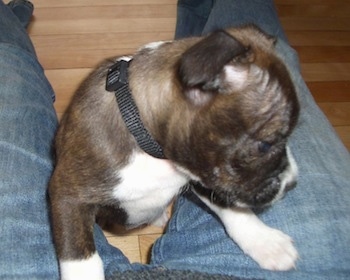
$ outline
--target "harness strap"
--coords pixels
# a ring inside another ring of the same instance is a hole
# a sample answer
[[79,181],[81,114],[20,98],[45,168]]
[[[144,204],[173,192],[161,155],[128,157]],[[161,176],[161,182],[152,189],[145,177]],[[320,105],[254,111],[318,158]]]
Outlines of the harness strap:
[[165,159],[162,147],[158,143],[144,126],[138,110],[129,88],[128,79],[128,68],[130,61],[122,60],[118,60],[113,66],[109,68],[106,83],[106,90],[115,93],[117,103],[123,119],[128,129],[136,140],[140,148],[150,155],[160,159]]

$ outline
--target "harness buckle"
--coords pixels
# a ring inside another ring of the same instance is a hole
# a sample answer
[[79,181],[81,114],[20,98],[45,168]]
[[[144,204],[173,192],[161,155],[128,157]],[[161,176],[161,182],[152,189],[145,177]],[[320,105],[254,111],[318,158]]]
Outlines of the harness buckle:
[[110,92],[114,92],[120,88],[128,84],[128,70],[129,62],[125,60],[121,60],[116,62],[113,66],[111,66],[108,70],[106,81],[106,90]]

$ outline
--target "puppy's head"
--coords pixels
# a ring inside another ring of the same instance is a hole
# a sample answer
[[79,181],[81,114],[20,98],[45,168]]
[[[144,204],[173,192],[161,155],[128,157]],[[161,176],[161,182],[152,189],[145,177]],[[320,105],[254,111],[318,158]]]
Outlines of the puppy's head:
[[[177,121],[182,130],[181,132],[174,129],[166,151],[182,170],[201,183],[204,188],[199,188],[197,191],[219,204],[227,206],[255,207],[268,205],[284,195],[282,194],[296,183],[297,167],[287,145],[287,140],[296,124],[299,111],[299,107],[294,87],[289,74],[284,64],[275,54],[275,40],[254,26],[249,26],[241,28],[215,32],[188,48],[183,54],[178,64],[177,72],[178,86],[183,98],[187,102],[190,113],[179,115]],[[188,129],[183,132],[184,122]]]

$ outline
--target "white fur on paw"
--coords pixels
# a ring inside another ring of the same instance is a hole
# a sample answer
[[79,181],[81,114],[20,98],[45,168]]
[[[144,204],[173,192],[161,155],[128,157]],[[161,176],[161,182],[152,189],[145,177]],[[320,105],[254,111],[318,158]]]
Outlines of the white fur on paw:
[[292,269],[296,267],[296,262],[298,258],[298,254],[293,244],[292,240],[289,236],[278,230],[271,228],[266,227],[264,230],[260,230],[253,238],[249,238],[241,246],[244,252],[254,259],[262,268],[269,270],[284,271]]
[[263,223],[250,209],[242,208],[222,208],[213,204],[207,199],[199,196],[205,204],[213,210],[220,218],[223,223],[228,234],[246,254],[253,258],[263,269],[272,270],[284,271],[292,269],[296,267],[296,262],[298,258],[298,254],[293,244],[292,240],[289,236],[278,230],[271,228]]
[[105,279],[104,275],[103,264],[101,259],[97,253],[94,253],[90,258],[81,260],[72,260],[60,261],[60,266],[61,280],[76,280],[80,279],[89,280],[103,280]]
[[164,211],[161,216],[156,219],[156,220],[152,222],[152,226],[153,224],[154,226],[163,228],[167,223],[169,219],[169,215],[168,215],[167,211]]

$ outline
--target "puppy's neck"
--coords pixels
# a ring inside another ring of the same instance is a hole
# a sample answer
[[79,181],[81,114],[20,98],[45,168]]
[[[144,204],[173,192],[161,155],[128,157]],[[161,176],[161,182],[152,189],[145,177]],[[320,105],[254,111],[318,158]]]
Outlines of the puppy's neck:
[[113,66],[109,68],[106,81],[106,88],[107,90],[115,93],[117,103],[123,119],[129,131],[134,137],[139,146],[143,151],[152,156],[161,159],[165,158],[162,147],[159,144],[152,136],[143,124],[137,107],[130,91],[128,80],[128,70],[130,62],[130,58],[126,60],[122,58],[116,62]]

